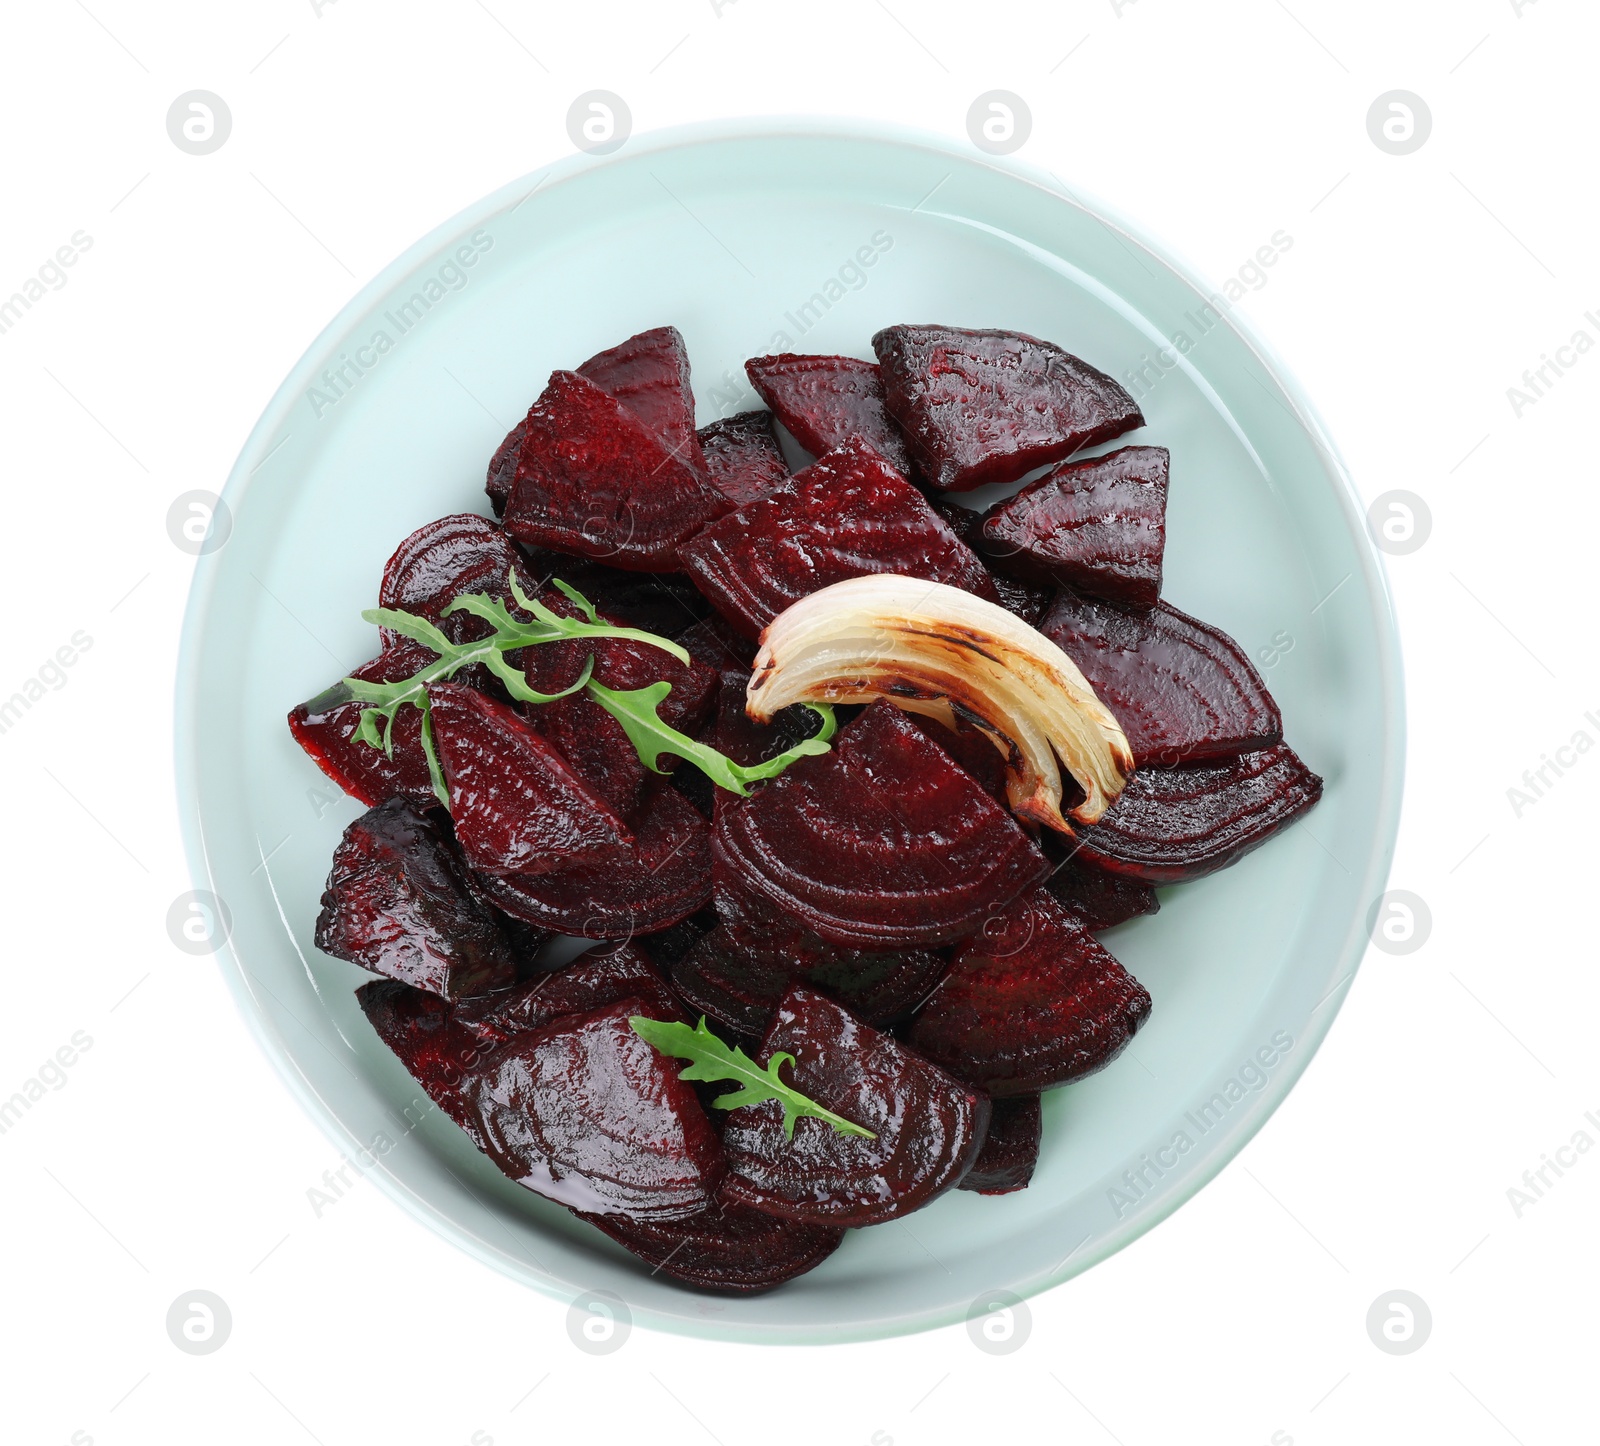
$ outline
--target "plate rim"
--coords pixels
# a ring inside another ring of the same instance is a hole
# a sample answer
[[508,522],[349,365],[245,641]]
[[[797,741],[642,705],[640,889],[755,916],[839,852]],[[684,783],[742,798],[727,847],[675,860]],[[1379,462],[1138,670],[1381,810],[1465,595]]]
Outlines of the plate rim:
[[[316,373],[329,344],[439,248],[533,194],[619,162],[726,141],[799,140],[858,142],[931,154],[1033,187],[1077,209],[1153,259],[1202,298],[1213,291],[1168,245],[1137,230],[1101,198],[1068,187],[1057,175],[1013,157],[989,156],[940,133],[876,119],[784,115],[715,119],[635,133],[611,156],[573,153],[520,176],[449,216],[399,253],[341,306],[286,373],[242,445],[219,496],[233,510],[270,454],[266,449]],[[1327,471],[1356,547],[1365,598],[1376,625],[1382,725],[1380,778],[1371,849],[1363,882],[1372,898],[1379,898],[1389,877],[1397,844],[1406,763],[1406,714],[1402,642],[1385,563],[1366,526],[1363,502],[1332,436],[1292,369],[1235,309],[1222,320],[1275,383]],[[1369,940],[1363,915],[1356,915],[1336,951],[1342,978],[1307,1022],[1291,1058],[1233,1121],[1215,1149],[1169,1198],[1106,1231],[1092,1249],[1026,1281],[1012,1283],[1025,1299],[1053,1289],[1127,1247],[1189,1201],[1231,1164],[1285,1100],[1318,1053],[1361,967]],[[215,888],[205,843],[197,748],[202,693],[197,664],[223,548],[197,558],[185,607],[174,682],[174,766],[180,830],[189,873],[198,887]],[[906,1335],[960,1323],[971,1309],[951,1305],[873,1316],[845,1325],[721,1324],[713,1317],[629,1305],[634,1322],[682,1336],[774,1344],[840,1344]],[[259,1005],[249,983],[249,970],[227,937],[214,956],[248,1029],[300,1105],[338,1148],[362,1144],[297,1066],[287,1042]],[[482,1245],[474,1233],[385,1168],[370,1170],[388,1196],[473,1258],[558,1302],[568,1299],[567,1285],[529,1269],[511,1273],[502,1255]]]

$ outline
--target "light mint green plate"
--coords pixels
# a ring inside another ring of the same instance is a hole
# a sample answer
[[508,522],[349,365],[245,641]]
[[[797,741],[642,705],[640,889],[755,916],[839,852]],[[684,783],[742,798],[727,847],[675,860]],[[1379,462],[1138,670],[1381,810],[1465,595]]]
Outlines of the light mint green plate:
[[[611,1290],[651,1326],[743,1341],[836,1342],[910,1332],[962,1319],[980,1295],[1036,1293],[1104,1259],[1171,1212],[1223,1168],[1284,1097],[1326,1032],[1364,950],[1366,910],[1385,885],[1397,820],[1403,755],[1401,671],[1390,601],[1352,489],[1307,403],[1261,346],[1224,319],[1197,336],[1203,295],[1159,252],[1041,178],[941,140],[866,127],[759,121],[637,138],[608,160],[574,157],[499,191],[417,244],[351,301],[287,379],[246,444],[226,489],[232,539],[197,565],[178,679],[178,779],[195,880],[226,902],[233,935],[218,957],[248,1020],[300,1099],[348,1155],[378,1145],[372,1176],[427,1223],[482,1260],[558,1298]],[[855,1232],[822,1268],[771,1294],[745,1300],[701,1296],[651,1275],[586,1226],[506,1180],[434,1109],[367,1027],[351,992],[367,976],[312,949],[311,930],[332,847],[359,807],[334,793],[286,732],[285,712],[376,652],[375,631],[361,622],[388,554],[411,529],[448,511],[485,510],[482,479],[491,451],[548,376],[637,330],[670,322],[688,339],[702,421],[756,404],[741,374],[745,357],[778,349],[869,355],[872,332],[900,320],[1014,328],[1052,339],[1120,378],[1184,332],[1195,345],[1142,397],[1147,439],[1173,451],[1165,596],[1231,632],[1262,665],[1295,747],[1328,784],[1311,816],[1227,872],[1163,894],[1161,913],[1116,930],[1107,941],[1155,997],[1152,1020],[1111,1069],[1046,1097],[1044,1149],[1031,1189],[994,1200],[954,1191],[907,1221]]]

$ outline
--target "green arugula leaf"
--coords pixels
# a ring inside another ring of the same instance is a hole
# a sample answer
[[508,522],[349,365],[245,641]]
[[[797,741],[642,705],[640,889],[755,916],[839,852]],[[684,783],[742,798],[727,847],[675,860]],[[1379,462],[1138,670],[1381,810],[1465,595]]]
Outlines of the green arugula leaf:
[[634,1031],[663,1054],[691,1061],[678,1075],[683,1081],[737,1081],[744,1087],[714,1099],[714,1107],[727,1110],[777,1099],[783,1107],[785,1137],[792,1140],[795,1121],[803,1117],[817,1118],[831,1124],[840,1133],[875,1139],[875,1133],[826,1109],[782,1080],[779,1073],[781,1065],[794,1063],[793,1055],[778,1051],[763,1069],[738,1046],[730,1046],[709,1030],[704,1015],[693,1029],[685,1023],[631,1016],[629,1022]]

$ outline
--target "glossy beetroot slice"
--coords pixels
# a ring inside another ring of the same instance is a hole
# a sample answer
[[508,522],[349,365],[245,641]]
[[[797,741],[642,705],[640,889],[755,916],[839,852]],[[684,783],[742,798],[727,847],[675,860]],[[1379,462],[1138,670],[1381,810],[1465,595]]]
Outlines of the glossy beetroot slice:
[[711,524],[678,551],[681,563],[699,588],[737,629],[752,638],[793,602],[833,583],[870,573],[897,573],[958,586],[994,602],[998,597],[987,569],[900,472],[862,441],[852,440],[819,459],[775,492]]
[[576,862],[623,857],[631,836],[620,818],[510,706],[455,684],[431,684],[428,691],[438,754],[448,789],[457,840],[471,865],[481,873],[534,875],[552,872]]
[[[1051,603],[1054,593],[1053,588],[990,569],[1000,604],[1031,626],[1037,626]],[[958,537],[982,556],[980,546],[984,513],[947,499],[936,499],[932,504],[936,512],[947,522]]]
[[630,1016],[647,1012],[647,1002],[635,997],[586,1014],[563,1017],[506,1045],[466,1082],[463,1093],[489,1157],[513,1180],[554,1201],[593,1214],[623,1213],[638,1219],[671,1219],[697,1215],[709,1207],[722,1174],[722,1149],[691,1085],[678,1079],[679,1069],[649,1046],[629,1025]]
[[631,571],[674,570],[678,545],[727,507],[726,500],[614,398],[576,373],[557,371],[527,415],[516,474],[505,515],[506,529],[522,543],[573,553]]
[[675,327],[667,326],[638,333],[618,345],[596,354],[577,368],[577,372],[623,405],[681,461],[699,473],[706,468],[694,422],[695,406],[690,381],[690,364],[684,340]]
[[792,1139],[785,1139],[781,1107],[775,1100],[732,1110],[722,1136],[730,1174],[724,1192],[734,1201],[790,1218],[838,1226],[864,1226],[905,1216],[958,1183],[972,1166],[988,1126],[991,1102],[983,1092],[963,1084],[892,1038],[857,1021],[846,1009],[811,989],[795,986],[782,1001],[757,1057],[764,1064],[778,1051],[795,1057],[783,1074],[797,1089],[830,1110],[876,1133],[874,1139],[843,1134],[822,1119],[797,1119]]
[[941,956],[924,950],[893,954],[835,951],[829,963],[813,960],[803,969],[766,935],[737,925],[723,925],[707,934],[671,968],[671,983],[690,1008],[749,1038],[759,1038],[770,1024],[772,1014],[790,987],[802,982],[837,1000],[866,1023],[881,1024],[906,1016],[935,987],[946,966]]
[[1284,743],[1224,761],[1180,768],[1138,770],[1118,799],[1097,824],[1079,831],[1083,857],[1106,870],[1150,883],[1181,883],[1230,865],[1300,817],[1320,799],[1324,782]]
[[1042,879],[1049,869],[1044,858],[1013,817],[898,709],[880,700],[840,732],[828,754],[802,759],[746,799],[726,802],[717,811],[714,846],[718,861],[739,884],[827,941],[851,948],[884,950],[927,947],[956,941],[979,929],[986,918]]
[[[299,744],[328,777],[345,792],[371,807],[397,795],[425,808],[438,804],[420,739],[421,711],[408,707],[397,712],[392,735],[392,755],[355,737],[366,705],[353,700],[342,681],[310,700],[295,707],[288,716],[289,729]],[[417,643],[401,642],[352,672],[351,676],[371,682],[391,682],[410,677],[438,657],[429,649]]]
[[1152,608],[1160,598],[1170,455],[1163,447],[1126,447],[1096,459],[1063,465],[991,508],[982,518],[980,550],[1007,570],[1033,581],[1063,586],[1132,608]]
[[730,1294],[749,1294],[773,1288],[813,1269],[836,1250],[846,1234],[843,1229],[792,1221],[718,1197],[703,1213],[673,1221],[635,1220],[626,1216],[575,1213],[662,1274],[699,1289]]
[[698,912],[711,895],[709,828],[695,806],[663,780],[652,780],[629,822],[634,844],[621,855],[591,864],[570,865],[555,874],[482,876],[481,887],[500,909],[529,923],[564,934],[597,939],[624,939],[662,931]]
[[[462,611],[445,617],[445,609],[459,594],[484,593],[508,603],[513,600],[507,580],[514,570],[520,586],[530,591],[534,581],[515,542],[496,524],[476,514],[453,514],[423,526],[404,540],[386,565],[380,586],[379,607],[404,610],[434,622],[457,644],[489,635],[491,629],[486,620]],[[386,647],[401,642],[401,636],[383,628]]]
[[1157,913],[1159,904],[1154,887],[1143,880],[1125,876],[1090,863],[1075,844],[1076,853],[1052,873],[1045,886],[1060,902],[1092,932],[1100,932],[1139,916]]
[[1042,1134],[1041,1100],[1037,1094],[994,1099],[989,1129],[975,1163],[960,1184],[959,1189],[987,1195],[1009,1194],[1026,1188],[1031,1181],[1038,1159]]
[[1123,1049],[1151,1012],[1151,996],[1047,891],[1039,889],[993,919],[986,929],[955,952],[949,972],[918,1014],[906,1037],[910,1045],[928,1058],[997,1097],[1033,1093],[1070,1082],[1105,1066]]
[[1104,441],[1144,423],[1136,402],[1115,380],[1053,344],[1016,332],[904,324],[884,329],[873,338],[888,410],[904,432],[913,459],[934,487],[962,492],[985,484],[1012,482],[1038,466],[1061,460],[1087,445]]
[[702,428],[698,435],[704,452],[707,474],[718,490],[736,506],[741,506],[775,490],[788,480],[790,471],[773,428],[773,417],[770,412],[755,410],[733,415]]
[[516,961],[511,946],[484,904],[474,896],[457,850],[435,820],[399,797],[370,810],[347,826],[335,851],[314,934],[317,949],[405,983],[451,999],[506,988],[515,981]]
[[873,362],[842,356],[780,354],[749,359],[744,366],[751,383],[797,442],[815,457],[854,439],[861,439],[908,477],[913,467],[902,435],[887,411],[878,366]]
[[1264,747],[1281,739],[1281,715],[1258,673],[1238,644],[1224,633],[1163,603],[1146,612],[1134,612],[1063,590],[1039,628],[1075,661],[1097,695],[1123,726],[1138,766],[1172,766]]

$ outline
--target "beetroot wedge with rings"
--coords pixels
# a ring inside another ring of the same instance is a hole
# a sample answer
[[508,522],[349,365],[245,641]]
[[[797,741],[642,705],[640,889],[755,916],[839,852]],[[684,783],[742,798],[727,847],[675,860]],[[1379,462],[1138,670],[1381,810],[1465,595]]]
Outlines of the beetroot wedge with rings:
[[498,1045],[568,1015],[586,1013],[628,998],[642,999],[648,1007],[641,1011],[653,1018],[681,1018],[679,1006],[655,965],[635,944],[623,943],[615,947],[593,950],[561,969],[551,971],[519,987],[458,1002],[454,1020],[489,1045]]
[[551,745],[543,739],[508,705],[453,683],[429,685],[430,710],[438,754],[449,793],[457,840],[471,865],[481,874],[546,874],[580,862],[623,858],[632,839],[621,819],[582,780]]
[[976,932],[995,911],[1041,881],[1049,869],[1042,853],[1007,811],[895,706],[879,700],[839,733],[827,754],[802,759],[748,797],[717,809],[714,854],[736,883],[828,942],[856,949],[908,949],[950,944]]
[[318,950],[420,989],[453,999],[507,988],[516,981],[517,963],[511,945],[484,903],[477,898],[455,847],[435,819],[399,797],[372,809],[347,826],[336,849],[313,939]]
[[869,573],[895,573],[946,583],[995,602],[997,594],[987,569],[898,470],[861,440],[852,440],[819,459],[776,491],[711,524],[678,551],[684,569],[723,616],[751,639],[791,604],[830,584]]
[[1151,608],[1160,600],[1170,454],[1162,447],[1126,447],[1087,461],[1063,465],[990,509],[983,517],[978,549],[1008,571],[1033,581],[1071,588],[1133,609]]
[[1087,860],[1116,875],[1153,884],[1177,883],[1201,877],[1231,864],[1298,819],[1321,798],[1323,783],[1285,743],[1215,763],[1168,769],[1140,769],[1098,824],[1080,830],[1081,853]]
[[1025,1189],[1031,1181],[1038,1160],[1042,1134],[1041,1100],[1037,1094],[994,1099],[989,1129],[975,1163],[958,1188],[985,1195],[1009,1194]]
[[[361,716],[370,705],[356,701],[342,681],[292,710],[287,720],[293,737],[331,781],[364,804],[372,807],[398,795],[425,809],[438,804],[421,739],[422,714],[416,708],[402,708],[395,716],[389,753],[358,738]],[[377,683],[407,679],[438,658],[431,648],[404,640],[352,672],[351,677]]]
[[827,1109],[873,1133],[875,1139],[844,1133],[822,1119],[803,1117],[795,1121],[792,1139],[785,1136],[782,1106],[775,1099],[731,1111],[723,1136],[729,1174],[724,1194],[733,1201],[788,1218],[835,1226],[865,1226],[905,1216],[959,1183],[976,1159],[989,1123],[991,1102],[982,1091],[965,1085],[892,1038],[856,1020],[846,1009],[811,989],[797,986],[784,996],[757,1056],[763,1066],[778,1052],[794,1056],[782,1073],[792,1086]]
[[675,327],[667,326],[644,331],[594,356],[577,368],[577,373],[596,385],[634,414],[647,430],[660,439],[672,455],[698,473],[705,472],[705,460],[695,428],[695,405],[690,382],[690,364],[684,340]]
[[[485,620],[463,611],[446,615],[444,610],[461,594],[484,593],[508,604],[513,601],[508,579],[514,571],[520,587],[530,591],[534,583],[519,548],[500,526],[476,514],[454,514],[429,523],[406,538],[387,563],[380,586],[379,607],[414,613],[436,624],[453,642],[463,643],[487,636],[492,629]],[[386,646],[401,641],[400,636],[382,628]]]
[[999,1097],[1034,1093],[1064,1084],[1104,1067],[1123,1049],[1151,1012],[1151,996],[1047,890],[1039,889],[992,920],[990,926],[955,952],[949,972],[919,1012],[906,1037],[912,1048],[953,1073]]
[[791,474],[774,429],[772,413],[753,409],[710,424],[698,432],[705,459],[707,475],[720,492],[735,506],[741,506],[768,494],[784,484]]
[[587,1213],[664,1220],[698,1215],[710,1206],[723,1174],[722,1149],[691,1084],[678,1079],[679,1071],[630,1027],[630,1017],[647,1012],[647,1002],[634,997],[582,1015],[565,1016],[506,1045],[466,1081],[463,1093],[486,1153],[512,1179],[546,1198]]
[[672,1221],[636,1220],[620,1214],[605,1215],[577,1214],[661,1274],[698,1289],[728,1294],[751,1294],[773,1288],[810,1271],[835,1251],[845,1236],[843,1229],[790,1220],[732,1202],[719,1195],[703,1213]]
[[1064,459],[1085,446],[1110,439],[1144,423],[1136,401],[1110,377],[1053,344],[1017,332],[914,325],[886,327],[873,338],[888,410],[905,434],[912,459],[930,484],[946,491],[966,491],[987,484],[1012,482],[1037,467]]
[[744,366],[751,383],[796,441],[814,456],[820,456],[853,439],[863,440],[906,476],[912,476],[912,463],[903,438],[887,410],[877,364],[844,356],[779,354],[749,359]]
[[1080,845],[1074,844],[1074,854],[1052,873],[1045,886],[1060,903],[1092,932],[1100,932],[1138,917],[1158,912],[1159,904],[1153,884],[1096,865],[1085,857]]
[[677,565],[677,547],[728,507],[727,500],[618,401],[577,373],[557,371],[527,415],[515,476],[505,514],[506,530],[526,545],[572,553],[630,571],[672,571]]
[[1163,603],[1146,612],[1133,612],[1062,590],[1039,629],[1069,655],[1124,729],[1138,766],[1169,767],[1265,747],[1281,739],[1282,723],[1278,707],[1243,650],[1226,634]]
[[480,886],[493,903],[507,914],[553,932],[593,939],[625,939],[662,931],[698,912],[711,897],[710,829],[699,811],[664,779],[655,779],[646,787],[640,803],[627,822],[634,841],[621,855],[590,863],[568,865],[554,873],[482,876]]

